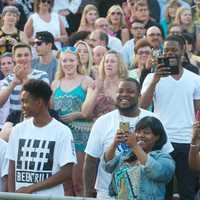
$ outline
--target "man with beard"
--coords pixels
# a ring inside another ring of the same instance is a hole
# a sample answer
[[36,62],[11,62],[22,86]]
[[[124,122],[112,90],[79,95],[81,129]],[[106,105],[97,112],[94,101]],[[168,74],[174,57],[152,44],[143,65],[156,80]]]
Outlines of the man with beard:
[[[128,78],[129,79],[122,80],[119,84],[116,101],[116,106],[118,109],[108,113],[104,115],[97,119],[93,126],[88,142],[87,146],[85,151],[86,153],[83,176],[84,182],[84,192],[85,196],[95,197],[94,184],[96,180],[95,188],[97,192],[97,199],[110,199],[108,192],[108,187],[111,179],[111,175],[105,172],[102,166],[102,157],[105,150],[109,147],[113,140],[119,126],[120,122],[128,123],[130,128],[134,130],[135,126],[139,120],[146,116],[155,116],[154,114],[148,111],[141,109],[138,104],[139,99],[140,95],[140,86],[138,82],[134,79]],[[168,143],[164,146],[163,151],[167,152],[171,152],[173,150],[172,145]],[[119,151],[123,150],[123,145],[122,148],[119,148]],[[96,175],[96,169],[98,169],[97,174],[97,178]],[[98,164],[99,159],[100,160],[99,167]]]
[[154,111],[160,118],[164,126],[165,126],[168,137],[174,148],[172,156],[176,163],[176,174],[178,190],[181,200],[186,200],[194,198],[197,176],[189,169],[188,162],[188,156],[192,135],[192,126],[195,121],[195,116],[200,106],[200,80],[199,76],[183,68],[182,60],[185,50],[184,42],[181,37],[177,35],[167,36],[163,46],[163,53],[164,59],[176,58],[176,65],[178,69],[175,74],[169,72],[170,66],[169,64],[161,62],[156,68],[155,73],[151,73],[145,78],[142,89],[142,94],[140,104],[143,108],[147,108],[153,100],[154,106]]

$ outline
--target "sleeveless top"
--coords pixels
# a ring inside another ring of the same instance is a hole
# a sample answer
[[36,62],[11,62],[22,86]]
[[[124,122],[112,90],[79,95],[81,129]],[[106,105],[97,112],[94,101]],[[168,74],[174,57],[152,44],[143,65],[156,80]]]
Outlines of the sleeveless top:
[[114,36],[121,40],[122,39],[121,36],[121,29],[117,30],[119,31],[114,32]]
[[0,47],[0,55],[6,52],[12,52],[12,48],[13,46],[11,43],[10,45],[9,38],[13,38],[17,40],[19,43],[20,41],[20,30],[17,30],[17,32],[9,34],[5,33],[2,29],[1,27],[0,29],[0,38],[2,37],[6,37],[6,41],[5,45],[1,46]]
[[95,120],[99,117],[102,116],[102,115],[114,110],[115,108],[116,110],[115,102],[110,96],[106,96],[104,92],[103,87],[102,90],[99,92],[97,97],[95,101],[95,105],[93,113],[93,120]]
[[[80,85],[70,91],[66,92],[61,89],[60,84],[56,89],[53,96],[54,109],[58,112],[59,117],[63,117],[66,116],[71,113],[76,112],[80,112],[81,110],[82,103],[84,102],[86,95],[86,91],[82,88],[81,83]],[[94,124],[90,121],[88,121],[79,119],[65,124],[68,125],[72,132],[74,140],[76,150],[82,152],[84,152],[87,142],[92,124]]]
[[[39,15],[38,13],[35,13],[30,16],[33,22],[33,37],[35,37],[36,33],[36,32],[45,31],[49,31],[55,37],[59,37],[61,34],[59,18],[59,15],[56,13],[51,13],[51,18],[50,22],[47,22],[42,19]],[[59,49],[61,48],[61,43],[59,42],[55,42],[56,47]]]

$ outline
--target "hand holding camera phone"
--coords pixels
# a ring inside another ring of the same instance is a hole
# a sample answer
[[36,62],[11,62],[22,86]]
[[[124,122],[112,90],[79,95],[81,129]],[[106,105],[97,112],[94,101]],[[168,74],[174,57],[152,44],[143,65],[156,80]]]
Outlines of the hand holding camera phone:
[[120,132],[118,134],[118,138],[120,141],[120,143],[118,145],[118,150],[121,151],[127,150],[129,147],[126,143],[127,135],[129,131],[129,123],[127,122],[120,122],[119,127]]
[[162,65],[163,68],[164,66],[169,73],[169,75],[175,75],[179,74],[179,68],[178,64],[179,64],[177,56],[171,56],[166,57],[163,55],[162,55],[158,57],[157,60],[158,65]]

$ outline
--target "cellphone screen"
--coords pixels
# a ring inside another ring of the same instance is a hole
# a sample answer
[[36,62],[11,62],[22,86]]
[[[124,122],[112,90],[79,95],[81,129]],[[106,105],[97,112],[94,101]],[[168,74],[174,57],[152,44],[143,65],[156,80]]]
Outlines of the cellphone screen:
[[123,130],[125,132],[129,132],[129,123],[127,122],[120,122],[120,124],[119,128]]
[[171,75],[172,74],[179,74],[179,72],[178,61],[176,57],[170,57],[166,60],[168,60],[168,65],[170,68]]

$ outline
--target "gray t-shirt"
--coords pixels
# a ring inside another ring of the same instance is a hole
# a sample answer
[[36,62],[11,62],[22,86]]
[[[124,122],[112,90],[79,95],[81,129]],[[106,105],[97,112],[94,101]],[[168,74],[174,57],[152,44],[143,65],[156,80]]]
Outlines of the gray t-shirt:
[[41,63],[39,58],[34,58],[32,61],[32,68],[35,69],[42,71],[43,71],[47,72],[49,79],[49,81],[51,84],[54,79],[57,68],[57,59],[54,57],[52,57],[52,59],[50,63],[49,64],[45,64]]

